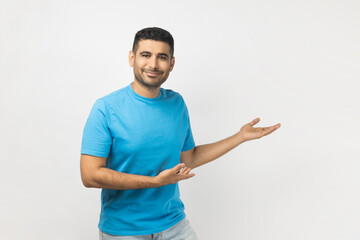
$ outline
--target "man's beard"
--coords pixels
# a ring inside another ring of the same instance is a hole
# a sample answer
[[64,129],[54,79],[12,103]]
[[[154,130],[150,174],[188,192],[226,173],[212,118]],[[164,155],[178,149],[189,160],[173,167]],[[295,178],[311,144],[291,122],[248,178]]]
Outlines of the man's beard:
[[[134,75],[137,81],[143,86],[149,89],[155,89],[160,87],[166,80],[168,76],[164,76],[163,78],[159,78],[157,82],[149,83],[144,81],[144,80],[141,75],[136,73],[135,68],[134,69]],[[144,72],[142,68],[141,70],[143,72]]]

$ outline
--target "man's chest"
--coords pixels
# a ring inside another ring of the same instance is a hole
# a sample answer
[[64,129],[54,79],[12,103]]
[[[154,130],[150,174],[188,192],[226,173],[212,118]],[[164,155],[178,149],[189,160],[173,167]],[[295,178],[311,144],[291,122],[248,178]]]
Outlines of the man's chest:
[[135,109],[131,109],[126,112],[120,112],[113,115],[112,120],[111,129],[110,129],[113,139],[113,148],[119,148],[124,154],[124,151],[129,153],[134,152],[140,152],[149,153],[164,150],[173,151],[175,150],[180,151],[184,142],[186,136],[187,126],[185,117],[182,113],[182,109],[165,109],[150,107],[149,108]]

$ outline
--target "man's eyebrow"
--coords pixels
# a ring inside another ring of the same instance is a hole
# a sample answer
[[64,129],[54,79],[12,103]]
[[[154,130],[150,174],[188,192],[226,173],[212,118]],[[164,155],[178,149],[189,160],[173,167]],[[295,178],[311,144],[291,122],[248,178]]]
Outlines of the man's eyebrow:
[[161,53],[157,54],[160,56],[164,56],[169,57],[169,55],[165,53]]
[[[169,58],[169,55],[165,53],[159,53],[158,56],[165,56]],[[153,54],[151,52],[147,51],[144,51],[140,52],[140,54]]]

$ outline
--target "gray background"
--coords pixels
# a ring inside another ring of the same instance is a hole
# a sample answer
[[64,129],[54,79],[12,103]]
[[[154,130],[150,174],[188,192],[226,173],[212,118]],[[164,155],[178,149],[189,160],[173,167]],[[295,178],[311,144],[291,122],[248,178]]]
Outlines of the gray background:
[[197,144],[210,143],[234,134],[244,124],[257,117],[262,118],[258,126],[267,126],[280,122],[283,126],[271,136],[245,143],[218,160],[194,170],[197,175],[191,179],[180,183],[182,198],[186,206],[186,213],[200,239],[286,240],[291,239],[360,239],[360,190],[359,110],[360,20],[360,2],[355,0],[268,1],[264,0],[230,1],[78,1],[40,1],[0,0],[0,76],[1,80],[0,99],[0,150],[1,156],[0,181],[1,186],[0,211],[1,239],[97,239],[97,228],[100,206],[100,190],[83,188],[80,178],[79,161],[83,126],[95,100],[130,83],[134,79],[127,57],[136,31],[148,26],[158,26],[169,30],[175,38],[176,67],[163,87],[176,90],[184,96],[189,109],[194,137]]

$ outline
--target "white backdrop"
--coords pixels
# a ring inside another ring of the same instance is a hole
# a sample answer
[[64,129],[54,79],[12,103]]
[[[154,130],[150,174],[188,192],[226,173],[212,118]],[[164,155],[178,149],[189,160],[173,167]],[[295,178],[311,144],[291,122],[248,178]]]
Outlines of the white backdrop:
[[359,127],[360,2],[356,0],[326,0],[284,1],[280,0],[212,1],[157,1],[31,0],[0,0],[0,55],[1,101],[0,136],[1,166],[0,231],[1,239],[98,239],[97,226],[100,208],[100,190],[82,187],[79,165],[82,130],[92,105],[96,99],[127,85],[134,79],[127,58],[135,33],[144,27],[157,26],[167,29],[174,35],[176,64],[174,69],[164,86],[182,93],[189,109],[194,138],[198,145],[213,142],[234,134],[242,125],[257,117],[262,118],[258,126],[267,126],[280,122],[283,126],[269,137],[245,143],[214,162],[194,170],[196,177],[180,183],[182,197],[188,217],[200,239],[212,240],[225,239],[269,240],[360,239],[360,171]]

